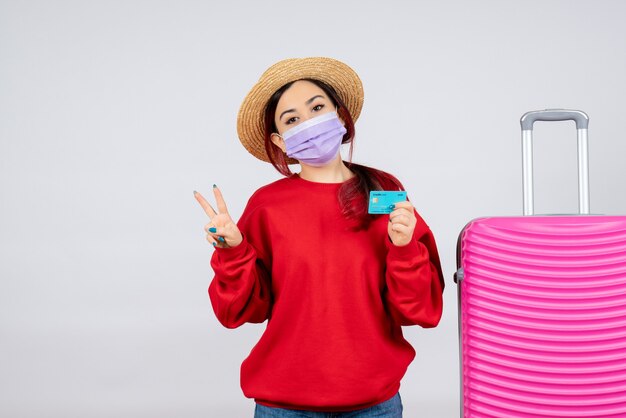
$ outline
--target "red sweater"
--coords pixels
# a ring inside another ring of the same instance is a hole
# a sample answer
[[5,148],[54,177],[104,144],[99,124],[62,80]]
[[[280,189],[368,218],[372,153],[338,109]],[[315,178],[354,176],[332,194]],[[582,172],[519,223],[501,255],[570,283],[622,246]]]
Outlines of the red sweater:
[[402,248],[393,244],[387,234],[388,215],[379,215],[367,230],[355,232],[348,229],[352,224],[342,216],[337,194],[342,183],[316,183],[293,175],[261,187],[250,198],[238,223],[244,241],[234,248],[216,248],[210,261],[215,274],[208,291],[216,317],[226,328],[235,328],[246,322],[260,323],[268,319],[265,331],[241,366],[241,386],[245,396],[267,406],[316,411],[343,411],[369,407],[389,399],[399,390],[400,382],[416,352],[403,336],[401,325],[437,326],[442,313],[442,295],[444,284],[435,241],[430,229],[418,214],[412,242]]

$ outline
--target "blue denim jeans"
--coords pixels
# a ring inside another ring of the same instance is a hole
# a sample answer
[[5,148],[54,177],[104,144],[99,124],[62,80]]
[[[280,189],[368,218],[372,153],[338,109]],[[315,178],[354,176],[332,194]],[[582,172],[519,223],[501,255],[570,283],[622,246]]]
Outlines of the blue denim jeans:
[[320,412],[269,407],[256,403],[255,410],[254,418],[349,418],[402,418],[402,414],[403,408],[399,392],[388,400],[371,407],[352,411],[336,412]]

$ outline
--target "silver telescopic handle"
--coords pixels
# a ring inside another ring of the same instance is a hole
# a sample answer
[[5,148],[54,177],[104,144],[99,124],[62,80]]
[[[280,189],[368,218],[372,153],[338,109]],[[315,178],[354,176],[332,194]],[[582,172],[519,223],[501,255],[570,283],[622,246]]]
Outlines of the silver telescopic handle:
[[572,120],[576,122],[578,142],[578,180],[579,214],[590,214],[589,183],[588,144],[588,127],[589,117],[585,112],[577,110],[555,109],[547,109],[545,110],[527,112],[522,116],[520,121],[522,129],[522,149],[523,185],[524,215],[532,215],[534,212],[534,197],[532,147],[532,137],[533,125],[535,121],[561,121]]

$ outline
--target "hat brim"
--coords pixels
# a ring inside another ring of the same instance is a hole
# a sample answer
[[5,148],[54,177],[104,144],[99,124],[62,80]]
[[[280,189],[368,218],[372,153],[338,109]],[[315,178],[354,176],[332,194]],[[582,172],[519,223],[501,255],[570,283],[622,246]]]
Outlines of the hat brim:
[[[321,81],[333,87],[346,106],[355,123],[361,112],[364,97],[362,83],[355,71],[347,65],[335,59],[324,57],[311,57],[309,58],[293,58],[279,61],[264,72],[245,98],[240,108],[237,119],[237,130],[239,138],[244,147],[255,157],[266,162],[270,162],[265,149],[264,138],[265,131],[264,122],[264,116],[266,105],[273,94],[280,88],[286,84],[301,79],[308,78]],[[287,158],[287,164],[299,163],[295,159]]]

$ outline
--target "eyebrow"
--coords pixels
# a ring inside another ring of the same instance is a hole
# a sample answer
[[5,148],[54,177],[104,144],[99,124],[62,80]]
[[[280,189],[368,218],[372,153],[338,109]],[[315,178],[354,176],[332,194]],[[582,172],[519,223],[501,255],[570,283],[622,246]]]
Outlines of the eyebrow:
[[[310,105],[315,99],[320,98],[324,98],[324,96],[320,95],[316,95],[312,97],[305,102],[306,105]],[[295,112],[295,109],[289,109],[284,111],[280,114],[279,119],[283,119],[282,118],[286,113]]]

